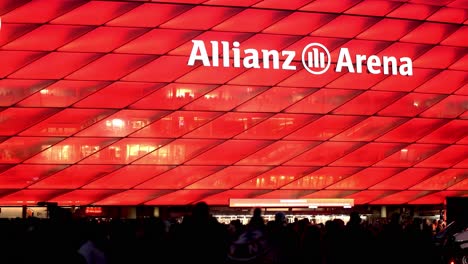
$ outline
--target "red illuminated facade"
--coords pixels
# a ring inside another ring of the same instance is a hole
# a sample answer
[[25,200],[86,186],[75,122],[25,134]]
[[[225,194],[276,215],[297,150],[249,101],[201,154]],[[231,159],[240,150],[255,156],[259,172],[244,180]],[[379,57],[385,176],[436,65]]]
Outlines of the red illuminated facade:
[[[1,29],[0,36],[0,205],[28,205],[42,201],[57,202],[61,205],[185,205],[204,200],[211,205],[229,205],[229,198],[309,199],[322,198],[352,198],[357,205],[441,204],[447,196],[468,197],[468,2],[461,0],[421,1],[237,0],[123,1],[41,0],[24,1],[4,0],[0,4]],[[213,66],[211,41],[239,42],[241,62],[247,57],[245,49],[284,51],[294,51],[296,55],[291,62],[292,70],[260,67],[230,66]],[[406,57],[412,60],[412,75],[373,73],[368,70],[369,61],[362,61],[363,72],[335,71],[342,48],[347,48],[356,68],[356,55]],[[309,43],[321,43],[330,53],[330,68],[322,74],[310,74],[301,60],[301,53]],[[210,66],[197,59],[193,66],[188,64],[194,45],[193,39],[205,42]]]

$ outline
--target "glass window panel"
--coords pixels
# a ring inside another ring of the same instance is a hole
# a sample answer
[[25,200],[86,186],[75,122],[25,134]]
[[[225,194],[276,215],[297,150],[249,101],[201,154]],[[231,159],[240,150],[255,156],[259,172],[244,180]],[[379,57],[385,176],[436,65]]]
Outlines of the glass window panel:
[[347,196],[351,195],[357,192],[358,191],[344,190],[321,190],[305,196],[303,198],[311,199],[330,198],[343,198]]
[[299,129],[296,131],[285,137],[285,139],[298,140],[326,140],[332,137],[346,129],[356,124],[364,119],[366,117],[358,116],[348,116],[330,115],[326,115],[310,123],[304,127]]
[[[178,47],[182,44],[193,39],[198,39],[198,35],[202,32],[193,30],[183,30],[161,29],[154,29],[149,32],[122,46],[116,49],[115,52],[122,53],[152,54],[164,54]],[[156,47],[153,42],[156,38],[158,40],[158,44]]]
[[361,146],[362,144],[358,142],[325,142],[315,147],[285,163],[285,165],[306,166],[323,166],[328,164],[336,160],[357,148]]
[[287,2],[282,1],[284,0],[263,0],[253,6],[253,7],[264,8],[288,9],[295,10],[305,5],[311,1],[312,0],[290,0]]
[[124,137],[138,130],[139,130],[158,119],[167,114],[167,111],[145,110],[122,110],[102,120],[83,130],[76,135],[79,136],[97,136],[120,137]]
[[398,92],[388,92],[370,91],[366,91],[336,109],[331,113],[336,114],[344,114],[367,115],[371,115],[375,114],[375,113],[404,95],[404,93]]
[[255,126],[251,128],[236,136],[235,138],[242,139],[267,139],[278,140],[309,123],[319,117],[318,115],[298,114],[276,114]]
[[[466,35],[468,31],[468,27],[466,26],[462,26],[456,31],[452,34],[446,38],[440,43],[443,45],[463,46],[466,46]],[[467,25],[468,23],[465,22],[464,24]]]
[[61,52],[51,52],[46,55],[38,59],[10,75],[11,78],[38,79],[61,79],[80,68],[102,56],[101,54],[95,53],[83,53]]
[[0,163],[18,163],[46,149],[60,141],[64,138],[46,137],[12,137],[0,143]]
[[412,3],[406,3],[397,8],[387,15],[388,17],[405,18],[412,19],[423,20],[429,16],[433,13],[438,10],[439,7],[435,6],[422,4]]
[[432,193],[412,201],[408,203],[411,204],[418,204],[416,205],[427,204],[431,205],[438,204],[443,204],[446,200],[447,197],[451,197],[460,196],[466,195],[467,191],[442,191],[440,192]]
[[42,152],[34,156],[26,161],[28,163],[61,164],[72,164],[77,162],[107,146],[111,144],[118,139],[112,138],[68,138],[59,143],[52,146],[46,146]]
[[227,111],[232,109],[253,97],[266,90],[266,87],[244,86],[224,85],[212,91],[197,99],[193,102],[184,107],[185,110],[197,110],[220,111]]
[[67,107],[104,87],[110,84],[109,82],[101,81],[81,81],[59,80],[53,84],[42,89],[38,92],[18,103],[18,106],[27,107]]
[[138,205],[150,200],[154,199],[169,192],[168,190],[128,190],[105,198],[101,200],[94,203],[96,205],[105,205],[103,206],[114,205],[122,206],[129,205]]
[[423,92],[444,94],[448,94],[453,92],[457,90],[465,84],[466,84],[466,72],[462,71],[444,70],[437,75],[420,86],[415,91],[419,92]]
[[317,141],[292,141],[280,140],[282,141],[277,141],[270,145],[266,147],[243,159],[236,163],[238,165],[279,165],[315,146],[320,143]]
[[370,204],[385,204],[389,205],[393,204],[397,205],[398,204],[405,204],[417,199],[423,196],[430,194],[430,191],[401,191],[384,197],[370,202]]
[[161,83],[150,83],[128,82],[115,82],[110,85],[98,91],[78,102],[73,106],[75,107],[96,108],[100,107],[105,108],[123,108],[133,103],[158,89],[164,85]]
[[430,157],[415,165],[415,167],[436,167],[447,168],[452,166],[462,161],[466,158],[466,153],[468,153],[468,145],[451,145],[446,148]]
[[271,116],[271,114],[263,113],[243,113],[229,112],[202,126],[185,135],[184,137],[191,138],[230,138],[254,126],[258,123],[266,119]]
[[337,141],[369,141],[373,140],[379,136],[403,123],[408,120],[405,118],[381,117],[375,116],[371,116],[356,125],[337,135],[330,140]]
[[[414,118],[386,133],[380,137],[376,139],[376,141],[387,142],[404,142],[409,143],[413,142],[417,140],[440,127],[444,125],[448,121],[441,119],[418,118]],[[442,143],[440,142],[426,142],[429,143]]]
[[370,166],[382,160],[388,156],[403,148],[404,144],[390,143],[369,143],[356,150],[331,164],[333,166]]
[[0,106],[8,106],[12,105],[36,92],[53,83],[53,81],[49,80],[27,80],[5,79],[0,79],[0,97],[2,98],[0,101]]
[[235,109],[236,111],[249,112],[279,112],[285,108],[289,106],[302,99],[309,94],[315,91],[314,89],[296,88],[272,87],[266,91],[256,96],[250,100],[241,105]]
[[353,167],[323,167],[303,177],[298,179],[281,188],[284,189],[313,189],[317,190],[325,188],[352,175],[361,170],[361,168]]
[[359,3],[344,11],[346,13],[360,15],[383,16],[387,14],[393,10],[401,5],[402,3],[397,2],[379,1],[363,1]]
[[417,142],[421,143],[431,143],[448,144],[452,144],[461,139],[468,134],[468,120],[452,120],[441,127],[437,129],[433,129],[433,132],[424,137]]
[[187,65],[188,57],[176,56],[162,56],[148,63],[122,78],[121,80],[128,81],[151,82],[171,82],[191,71],[199,65],[192,67]]
[[179,166],[147,181],[135,187],[137,189],[180,189],[185,187],[197,181],[222,169],[222,166],[192,166],[182,165],[184,166]]
[[[400,41],[405,42],[420,43],[435,44],[439,43],[452,33],[458,29],[458,26],[453,24],[445,24],[429,22],[425,22],[419,26],[407,35],[400,39]],[[427,34],[427,32],[431,32],[431,34]]]
[[18,2],[18,3],[23,5],[11,6],[16,8],[6,14],[3,15],[2,20],[7,22],[18,23],[45,23],[54,18],[62,14],[74,9],[78,6],[82,4],[82,2],[74,0],[68,2],[64,2],[60,0],[51,0],[45,2],[41,1],[27,2],[28,3]]
[[146,205],[187,205],[203,199],[204,198],[217,193],[221,191],[218,190],[179,190],[159,197],[149,201],[144,204]]
[[425,144],[410,144],[412,145],[406,146],[385,159],[377,163],[376,166],[393,167],[410,167],[419,162],[433,155],[446,147],[445,145]]
[[196,182],[184,188],[187,189],[229,189],[254,177],[272,168],[271,167],[265,166],[230,166]]
[[409,168],[383,181],[378,183],[368,189],[383,190],[404,190],[440,172],[440,169],[428,168]]
[[101,163],[110,164],[128,164],[150,153],[171,141],[170,139],[141,138],[126,138],[114,143],[95,153],[86,158],[79,163],[84,164],[97,164]]
[[[376,23],[380,19],[372,17],[355,16],[349,15],[340,15],[326,24],[311,33],[312,36],[334,37],[347,38],[352,38],[354,37],[367,28],[371,26]],[[348,25],[345,27],[341,26],[343,25]]]
[[356,90],[325,89],[321,89],[316,92],[306,97],[302,100],[290,107],[285,110],[285,112],[294,113],[319,113],[323,114],[328,113],[359,94],[360,94],[360,91]]
[[114,26],[122,26],[145,27],[149,27],[153,28],[180,14],[185,12],[193,7],[189,5],[177,4],[146,3],[144,3],[129,11],[125,13],[106,23],[107,25]]
[[21,205],[31,205],[36,206],[38,202],[46,201],[51,198],[64,192],[63,190],[21,190],[5,196],[0,198],[0,204],[5,205],[12,205],[16,206]]
[[[384,18],[357,36],[357,38],[361,39],[376,40],[380,40],[397,41],[406,34],[420,24],[422,22],[408,20],[396,19]],[[386,32],[383,34],[381,33]]]
[[279,34],[306,35],[307,35],[316,29],[334,19],[336,15],[332,14],[309,13],[307,12],[295,12],[263,30],[264,33]]
[[345,198],[350,198],[354,199],[355,206],[357,204],[366,204],[372,201],[393,193],[392,191],[388,191],[366,190],[351,195]]
[[468,179],[466,179],[464,180],[459,182],[449,187],[447,190],[451,190],[464,191],[468,190]]
[[409,92],[413,90],[440,72],[440,70],[434,69],[427,69],[413,68],[413,75],[410,79],[408,76],[398,75],[391,75],[375,85],[370,89],[374,90],[379,90],[396,91]]
[[[101,1],[97,1],[93,2],[88,2],[78,7],[51,21],[50,23],[57,24],[79,24],[96,25],[100,25],[131,10],[137,6],[137,3],[127,2]],[[97,13],[100,16],[96,16]]]
[[410,93],[389,106],[382,110],[378,113],[379,115],[390,116],[409,116],[407,117],[415,116],[427,109],[441,100],[446,97],[444,96],[446,95],[432,94],[414,93]]
[[130,108],[139,109],[163,109],[174,110],[178,109],[203,95],[207,92],[217,87],[216,85],[206,85],[171,83],[149,95],[146,96],[130,106]]
[[[201,6],[197,6],[184,13],[179,15],[172,19],[159,26],[162,28],[191,29],[207,30],[212,28],[229,18],[240,12],[242,9],[237,8],[223,7]],[[212,14],[209,16],[203,15],[205,14]]]
[[82,187],[85,189],[128,189],[133,187],[147,180],[168,170],[172,168],[171,166],[140,165],[127,165],[92,182]]
[[119,166],[113,165],[73,165],[51,176],[32,184],[29,188],[36,189],[73,189],[78,188],[91,181],[95,179],[103,176],[108,174],[113,171],[119,168]]
[[23,164],[19,164],[7,170],[0,174],[0,187],[7,189],[19,189],[24,188],[37,182],[46,177],[66,168],[66,165],[39,165]]
[[138,164],[162,164],[175,165],[183,163],[197,155],[205,151],[222,142],[223,141],[218,140],[198,139],[178,139],[158,149],[138,160],[133,163]]
[[180,137],[189,132],[197,128],[219,116],[222,113],[212,112],[207,112],[177,111],[170,114],[136,132],[131,135],[133,137],[156,137],[175,138]]
[[441,101],[424,112],[419,115],[422,117],[447,118],[455,118],[461,114],[468,110],[468,96],[451,95]]
[[117,190],[75,190],[69,192],[53,198],[48,201],[51,202],[55,202],[62,206],[66,206],[77,205],[75,206],[92,204],[95,202],[103,199],[118,192]]
[[64,25],[53,25],[45,24],[23,35],[9,43],[3,46],[2,49],[10,50],[38,50],[51,51],[55,50],[63,45],[84,34],[92,29],[92,27],[86,26]]
[[[250,85],[269,86],[273,86],[279,83],[290,76],[294,74],[294,71],[279,70],[270,68],[267,69],[263,68],[250,68],[232,79],[227,83],[234,85]],[[291,62],[290,65],[299,68],[301,67],[299,62]],[[279,61],[280,66],[284,61]],[[264,49],[263,47],[258,49]],[[258,56],[262,58],[262,55]]]
[[60,51],[94,52],[111,52],[120,47],[124,44],[141,35],[148,31],[147,29],[141,28],[110,27],[109,27],[101,26],[70,42],[58,49]]
[[316,167],[303,167],[283,166],[279,166],[270,170],[239,185],[234,188],[237,189],[276,189],[281,187],[295,180],[304,176],[317,169]]
[[340,88],[351,89],[366,90],[370,88],[387,77],[387,75],[383,74],[372,74],[365,69],[362,73],[356,74],[350,72],[346,73],[329,84],[324,87],[331,88]]
[[[27,51],[8,51],[0,50],[0,56],[2,57],[2,61],[5,61],[0,66],[0,78],[4,78],[8,75],[22,67],[41,57],[45,55],[45,52]],[[30,76],[27,78],[32,79],[32,78],[36,79],[42,79],[40,78],[35,78]]]
[[0,135],[9,136],[16,134],[36,123],[56,113],[60,109],[46,108],[8,108],[5,110],[0,112]]
[[419,183],[409,189],[412,190],[443,190],[455,184],[468,178],[468,172],[464,169],[448,169]]
[[300,8],[300,10],[310,11],[327,12],[339,13],[343,12],[351,7],[355,5],[360,1],[356,0],[350,0],[336,1],[320,0],[317,0],[313,1],[308,1],[311,3],[307,5]]
[[191,160],[186,162],[186,164],[193,165],[229,165],[237,162],[247,156],[267,146],[272,143],[271,141],[249,140],[229,140],[210,149]]
[[66,77],[69,79],[86,80],[86,79],[101,80],[117,80],[139,68],[156,58],[157,57],[152,55],[130,54],[117,54],[112,53],[105,55],[86,65]]
[[357,190],[366,189],[373,185],[386,179],[392,176],[401,171],[401,168],[367,168],[360,171],[353,175],[335,183],[326,189],[350,190],[349,189],[353,190]]
[[286,197],[293,199],[297,199],[315,192],[315,190],[275,190],[258,196],[255,198],[274,199],[283,199]]
[[[286,11],[272,10],[250,9],[245,9],[245,10],[234,16],[217,25],[212,28],[214,30],[225,31],[254,32],[258,32],[264,29],[283,18],[291,13]],[[255,23],[245,23],[245,21],[252,21],[255,20]]]
[[432,68],[445,69],[458,60],[463,57],[466,53],[466,49],[462,47],[437,46],[431,49],[422,55],[413,62],[413,67],[424,68]]
[[463,23],[468,17],[468,12],[464,9],[445,7],[443,7],[429,17],[428,16],[427,20],[432,21],[442,22],[455,23]]
[[114,113],[115,111],[107,109],[80,109],[66,108],[60,112],[22,132],[19,134],[25,136],[70,136]]

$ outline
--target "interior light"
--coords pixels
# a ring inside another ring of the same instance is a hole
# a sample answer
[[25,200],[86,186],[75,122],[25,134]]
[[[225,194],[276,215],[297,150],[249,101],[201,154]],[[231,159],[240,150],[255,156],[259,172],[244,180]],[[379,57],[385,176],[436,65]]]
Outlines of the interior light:
[[317,209],[319,207],[316,205],[310,205],[309,208],[313,209]]
[[408,149],[401,149],[401,152],[408,152]]
[[45,95],[49,93],[49,90],[47,89],[44,89],[40,90],[40,93],[43,95]]
[[120,119],[112,119],[112,125],[113,127],[117,127],[122,128],[124,125],[124,121]]
[[419,106],[419,102],[415,102],[417,101],[413,102],[413,106],[418,107]]

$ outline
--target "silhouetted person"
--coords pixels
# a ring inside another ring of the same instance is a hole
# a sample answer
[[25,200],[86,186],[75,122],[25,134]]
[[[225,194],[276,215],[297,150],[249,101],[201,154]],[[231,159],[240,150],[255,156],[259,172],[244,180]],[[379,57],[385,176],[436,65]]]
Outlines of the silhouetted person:
[[186,216],[183,221],[176,237],[177,246],[181,247],[175,251],[178,256],[174,256],[174,258],[180,260],[173,263],[222,263],[226,260],[227,252],[227,230],[225,226],[221,224],[213,217],[210,214],[209,206],[204,202],[198,202],[193,208],[191,216]]

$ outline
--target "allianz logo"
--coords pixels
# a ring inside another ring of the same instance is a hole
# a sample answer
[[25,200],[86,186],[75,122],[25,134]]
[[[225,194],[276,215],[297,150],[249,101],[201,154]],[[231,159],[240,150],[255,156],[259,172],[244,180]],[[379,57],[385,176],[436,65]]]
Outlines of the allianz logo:
[[[242,67],[247,68],[283,70],[297,70],[297,66],[291,63],[296,59],[296,52],[292,50],[284,50],[280,51],[263,49],[259,50],[250,48],[245,49],[241,49],[239,42],[235,41],[231,43],[227,41],[210,41],[206,43],[202,40],[192,40],[193,44],[188,62],[188,66],[194,66],[196,62],[201,62],[204,67],[231,67],[238,68]],[[340,48],[334,71],[337,72],[347,71],[351,73],[361,73],[366,70],[371,74],[399,75],[406,76],[413,76],[412,60],[408,57],[380,56],[375,55],[355,54],[354,61],[347,47]],[[322,74],[329,70],[332,60],[329,50],[322,43],[310,43],[303,48],[301,55],[301,59],[303,67],[310,73],[316,75]],[[211,54],[208,54],[207,45],[211,45]]]

